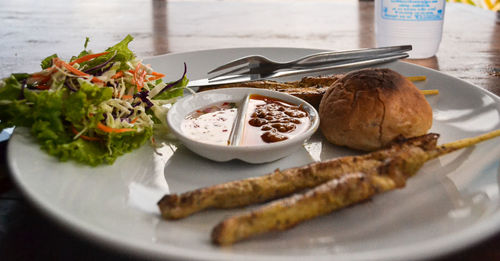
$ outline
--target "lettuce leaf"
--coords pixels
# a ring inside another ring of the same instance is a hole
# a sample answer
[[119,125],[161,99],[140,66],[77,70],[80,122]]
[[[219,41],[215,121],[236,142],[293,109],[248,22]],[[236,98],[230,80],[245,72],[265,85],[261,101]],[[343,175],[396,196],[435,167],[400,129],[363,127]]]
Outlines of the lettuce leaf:
[[86,50],[84,50],[80,52],[78,56],[72,56],[70,60],[70,62],[71,62],[79,58],[87,55],[91,53],[90,52]]
[[126,62],[133,60],[135,56],[133,52],[128,48],[128,44],[134,39],[131,35],[127,35],[122,41],[113,46],[106,49],[106,52],[110,52],[108,54],[98,57],[90,61],[82,63],[81,66],[86,65],[89,67],[93,67],[103,63],[108,60],[116,54],[112,61],[120,61],[121,63],[120,70],[128,69],[128,65],[126,65]]
[[78,139],[71,142],[62,144],[55,144],[54,142],[49,140],[42,144],[42,148],[49,154],[58,158],[62,161],[74,160],[78,162],[92,166],[95,166],[103,164],[110,164],[114,162],[117,156],[118,155],[110,155],[107,151],[103,150],[101,145],[95,142],[87,141],[82,139]]
[[153,97],[154,100],[167,100],[176,97],[182,96],[184,92],[184,87],[187,86],[187,85],[189,81],[188,79],[185,75],[180,82],[171,87],[167,90]]
[[26,79],[30,77],[31,75],[32,74],[24,73],[13,73],[11,76],[15,78],[17,81],[21,81]]
[[12,76],[3,80],[3,87],[0,88],[0,94],[1,100],[17,100],[21,95],[22,87],[20,82],[12,75]]
[[101,141],[89,141],[81,139],[74,139],[72,128],[81,129],[85,122],[90,122],[86,125],[95,128],[97,122],[103,119],[103,114],[98,112],[90,118],[88,114],[91,107],[96,107],[101,103],[112,98],[112,89],[99,87],[81,79],[79,92],[72,92],[66,89],[62,89],[55,91],[40,91],[24,90],[24,99],[19,99],[22,91],[21,83],[13,76],[4,80],[4,84],[0,89],[0,128],[5,128],[13,126],[22,126],[30,128],[31,134],[37,139],[43,150],[63,161],[72,160],[89,165],[94,166],[113,163],[116,158],[141,146],[152,136],[152,127],[140,132],[108,133],[100,132]]
[[[107,142],[89,141],[81,139],[72,140],[71,142],[59,143],[52,139],[47,139],[42,142],[42,148],[50,154],[58,158],[62,161],[74,160],[78,162],[93,166],[104,164],[112,164],[118,157],[143,145],[152,135],[152,129],[148,129],[140,133],[136,132],[111,133]],[[47,126],[41,130],[46,130]]]
[[42,60],[41,64],[41,68],[44,69],[46,69],[52,66],[53,64],[52,65],[52,60],[53,58],[57,58],[58,57],[57,54],[52,54],[54,55],[49,56]]
[[[83,123],[88,120],[88,112],[91,106],[96,106],[103,102],[112,98],[112,94],[113,92],[111,88],[101,88],[95,85],[83,80],[79,80],[80,88],[79,92],[73,92],[69,94],[67,98],[63,101],[65,110],[65,119],[72,124],[75,128],[79,129],[83,129]],[[91,120],[95,123],[90,126],[95,128],[97,121],[104,119],[101,113],[95,113],[95,115]]]
[[70,138],[65,128],[62,115],[63,111],[63,97],[67,91],[64,89],[51,92],[44,91],[40,92],[25,91],[25,96],[28,104],[31,104],[31,117],[33,117],[33,123],[31,131],[32,135],[36,137],[39,141],[43,141],[47,139],[52,139],[56,142],[61,143],[67,142]]
[[13,76],[4,79],[2,87],[0,89],[0,129],[16,126],[29,126],[32,121],[31,108],[27,105],[25,100],[17,100],[21,97],[22,89],[21,83]]
[[90,42],[90,38],[88,37],[86,37],[86,39],[84,43],[84,50],[86,50],[89,42]]

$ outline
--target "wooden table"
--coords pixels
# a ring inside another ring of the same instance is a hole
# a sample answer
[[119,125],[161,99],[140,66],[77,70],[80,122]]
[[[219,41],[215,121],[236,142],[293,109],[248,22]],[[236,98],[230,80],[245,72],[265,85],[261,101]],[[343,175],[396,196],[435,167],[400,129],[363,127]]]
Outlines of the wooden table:
[[[144,57],[166,53],[218,48],[260,46],[299,47],[329,49],[349,49],[374,46],[373,2],[363,2],[340,0],[253,0],[249,1],[199,0],[188,1],[138,0],[129,1],[111,0],[90,0],[82,1],[43,0],[0,1],[0,77],[4,77],[13,72],[32,72],[38,70],[41,59],[56,52],[67,59],[81,50],[86,36],[90,37],[90,49],[99,51],[120,40],[128,33],[137,38],[130,46],[139,56]],[[127,256],[87,241],[60,227],[31,206],[17,190],[9,179],[5,158],[5,140],[0,147],[0,259],[30,260],[35,259],[120,259]],[[440,49],[436,56],[429,59],[408,61],[432,68],[465,80],[500,95],[500,24],[495,13],[469,6],[457,4],[447,4],[443,38]],[[442,258],[442,260],[500,260],[500,233],[492,238],[462,251]]]

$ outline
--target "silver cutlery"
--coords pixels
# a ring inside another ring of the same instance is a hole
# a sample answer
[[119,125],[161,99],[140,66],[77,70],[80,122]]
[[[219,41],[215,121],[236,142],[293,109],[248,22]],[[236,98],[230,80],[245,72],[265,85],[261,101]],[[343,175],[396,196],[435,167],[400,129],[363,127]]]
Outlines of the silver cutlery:
[[190,81],[189,80],[188,87],[197,87],[214,86],[224,84],[244,82],[263,80],[270,80],[288,76],[306,74],[331,70],[335,69],[356,68],[391,62],[400,59],[407,58],[409,54],[402,52],[397,52],[393,53],[387,53],[371,56],[337,61],[333,63],[329,63],[325,66],[306,67],[298,69],[293,69],[278,71],[280,70],[265,74],[249,72],[245,72],[240,74],[219,76],[216,79],[208,78]]
[[[244,57],[231,61],[208,72],[209,75],[212,74],[209,78],[209,80],[217,80],[224,76],[232,75],[253,74],[269,75],[279,70],[286,69],[305,69],[317,67],[323,67],[348,60],[369,59],[390,54],[407,52],[412,49],[412,45],[403,45],[401,46],[394,46],[374,48],[369,48],[353,50],[322,52],[305,56],[298,59],[286,62],[277,62],[261,55],[252,55]],[[214,75],[217,71],[219,74]]]

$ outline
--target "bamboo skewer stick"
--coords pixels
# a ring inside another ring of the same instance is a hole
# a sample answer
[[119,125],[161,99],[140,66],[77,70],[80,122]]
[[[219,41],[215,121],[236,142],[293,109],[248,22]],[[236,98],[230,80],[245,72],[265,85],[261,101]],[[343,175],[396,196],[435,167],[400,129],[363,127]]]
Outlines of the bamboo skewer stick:
[[449,153],[449,152],[472,146],[481,142],[484,141],[500,136],[500,129],[499,129],[484,134],[473,137],[463,139],[451,142],[441,145],[437,147],[436,152],[438,152],[441,154],[436,155],[436,157]]

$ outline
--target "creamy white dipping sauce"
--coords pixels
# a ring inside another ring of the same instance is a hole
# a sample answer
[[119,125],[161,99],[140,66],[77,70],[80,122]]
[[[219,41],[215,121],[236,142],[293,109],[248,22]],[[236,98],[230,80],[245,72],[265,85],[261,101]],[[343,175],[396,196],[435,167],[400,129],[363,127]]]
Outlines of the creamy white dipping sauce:
[[193,112],[184,118],[181,124],[181,129],[185,135],[193,139],[207,143],[221,145],[229,145],[230,141],[229,140],[233,126],[237,116],[237,107],[235,102],[225,102],[218,104],[212,105],[202,109]]

